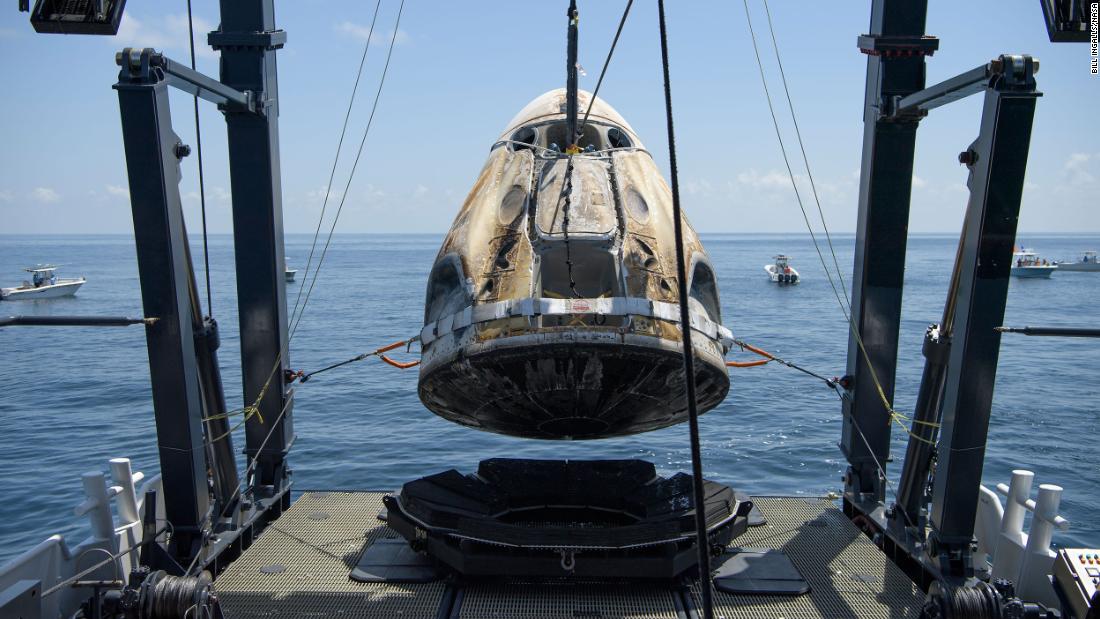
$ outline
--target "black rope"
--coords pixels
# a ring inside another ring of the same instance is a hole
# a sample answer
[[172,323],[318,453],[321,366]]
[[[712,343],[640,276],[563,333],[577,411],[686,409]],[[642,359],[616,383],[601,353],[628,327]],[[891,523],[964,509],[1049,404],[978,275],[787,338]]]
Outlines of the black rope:
[[664,0],[658,0],[662,65],[670,166],[670,174],[673,208],[677,275],[679,280],[678,288],[687,402],[689,418],[693,484],[693,498],[695,517],[699,580],[705,619],[714,618],[710,574],[710,549],[708,540],[696,393],[692,332],[689,313],[687,283],[683,238],[683,220],[680,204],[669,69],[667,33]]
[[403,11],[405,0],[401,0],[386,58],[369,117],[365,128],[344,190],[341,196],[337,211],[329,231],[309,288],[302,302],[300,310],[291,330],[289,337],[293,337],[303,316],[312,292],[317,281],[321,267],[331,243],[335,229],[345,204],[348,192],[356,171],[370,130],[373,122],[388,71]]
[[[308,279],[310,267],[312,263],[323,220],[331,192],[332,184],[342,148],[361,77],[370,46],[380,6],[381,0],[377,0],[365,45],[363,51],[342,128],[328,182],[326,186],[320,215],[312,242],[308,259],[302,277],[303,281]],[[292,321],[299,307],[304,287],[300,285],[294,306],[290,314]]]
[[602,69],[595,88],[592,93],[589,104],[587,108],[579,129],[578,134],[583,135],[584,130],[594,103],[605,76],[612,57],[634,0],[628,0]]
[[364,353],[351,358],[325,367],[318,370],[306,373],[302,375],[299,382],[306,382],[316,375],[322,373],[347,365],[354,362],[360,361],[374,355],[375,353]]
[[806,374],[812,377],[822,381],[831,388],[835,388],[837,384],[837,380],[823,376],[812,371],[808,370],[793,363],[773,356],[773,360],[781,364]]
[[570,290],[577,299],[581,296],[576,289],[576,285],[573,272],[573,263],[571,257],[571,248],[568,234],[569,222],[569,213],[571,204],[572,184],[572,179],[574,167],[573,159],[573,155],[569,154],[567,160],[565,174],[562,184],[562,196],[564,196],[563,222],[562,231],[566,255],[565,259]]
[[[570,289],[575,297],[581,297],[576,288],[573,270],[573,263],[571,257],[571,247],[568,234],[569,220],[569,211],[571,206],[572,178],[574,166],[572,152],[568,157],[561,192],[558,199],[560,205],[564,197],[563,222],[563,240],[565,247],[567,272]],[[633,0],[628,0],[602,68],[595,88],[592,94],[584,116],[576,135],[572,136],[572,144],[576,144],[587,123],[595,100],[604,79],[633,2]],[[575,9],[572,5],[568,15],[571,21],[576,18]],[[575,72],[575,62],[573,66],[567,67],[567,71]]]
[[[204,175],[202,151],[201,132],[199,110],[199,98],[197,93],[194,97],[194,115],[196,134],[196,150],[198,170],[200,203],[203,241],[203,248],[206,292],[207,298],[207,315],[213,317],[208,244],[207,221],[205,202]],[[187,0],[190,55],[191,66],[192,70],[196,70],[196,55],[194,41],[194,33],[191,0]]]

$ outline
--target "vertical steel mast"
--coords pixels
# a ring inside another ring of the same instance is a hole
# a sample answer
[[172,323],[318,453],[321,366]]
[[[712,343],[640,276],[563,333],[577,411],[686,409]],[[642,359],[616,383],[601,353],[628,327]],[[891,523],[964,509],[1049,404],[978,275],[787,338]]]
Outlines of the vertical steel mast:
[[864,113],[863,161],[860,178],[855,264],[852,280],[851,315],[853,330],[849,337],[847,372],[852,381],[852,397],[844,402],[841,448],[850,464],[845,483],[846,493],[880,503],[885,497],[885,486],[877,468],[888,460],[891,422],[882,398],[892,402],[897,356],[917,119],[889,119],[882,114],[882,102],[890,97],[905,96],[923,89],[925,84],[925,56],[934,52],[939,40],[924,36],[927,0],[874,0],[869,33],[860,39],[860,47],[868,55]]
[[578,26],[579,16],[575,0],[571,0],[567,15],[569,19],[567,49],[567,87],[566,114],[568,138],[567,151],[571,152],[575,150],[579,136],[577,135],[578,107]]
[[226,111],[232,202],[244,400],[246,405],[257,403],[259,415],[250,416],[246,423],[246,452],[250,461],[257,460],[255,484],[275,494],[286,488],[285,455],[294,437],[289,408],[291,395],[284,375],[289,363],[286,304],[278,124],[279,105],[275,51],[285,45],[286,33],[275,28],[274,0],[221,0],[221,26],[207,38],[212,47],[221,52],[221,82],[236,90],[248,92],[255,103],[255,112],[237,109]]

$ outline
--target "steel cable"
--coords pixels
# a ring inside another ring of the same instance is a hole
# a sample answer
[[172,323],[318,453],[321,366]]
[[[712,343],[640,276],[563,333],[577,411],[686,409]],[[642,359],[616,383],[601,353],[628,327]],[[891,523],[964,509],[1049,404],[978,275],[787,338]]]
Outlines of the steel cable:
[[691,325],[689,315],[687,281],[683,235],[683,220],[680,203],[671,93],[667,35],[664,0],[658,0],[660,36],[666,118],[670,164],[670,175],[673,209],[676,260],[683,352],[692,462],[693,494],[699,579],[705,619],[714,618],[710,574],[710,549],[708,540],[697,405]]
[[301,321],[318,278],[320,270],[332,240],[335,229],[346,201],[347,195],[354,177],[368,136],[374,119],[388,72],[396,40],[403,11],[405,0],[401,0],[383,69],[373,103],[372,108],[351,169],[335,215],[318,262],[313,278],[303,300],[298,315],[291,328],[289,338],[293,338]]
[[[902,421],[914,421],[912,417],[898,412],[888,398],[872,363],[850,309],[850,304],[845,293],[838,289],[815,234],[796,182],[781,132],[768,86],[753,27],[747,0],[743,0],[747,23],[766,100],[782,155],[800,211],[828,281],[868,370],[880,400],[889,417],[887,423],[895,423],[905,431],[908,435],[923,441],[928,440],[915,434]],[[939,427],[931,422],[918,421],[918,424]],[[828,242],[832,248],[831,237]],[[837,267],[839,277],[839,264]]]
[[[369,50],[380,6],[382,0],[376,0],[376,4],[353,87],[346,112],[329,178],[325,188],[322,206],[306,266],[303,272],[303,281],[308,280],[310,266],[311,266],[331,191],[332,184],[342,148],[358,88]],[[302,296],[304,286],[300,286],[298,292],[295,303],[290,315],[292,320],[297,312]]]
[[[207,316],[213,316],[208,244],[207,221],[205,197],[204,176],[198,94],[194,94],[194,116],[196,135],[196,149],[198,172],[203,244],[205,279],[207,298]],[[191,0],[187,0],[187,9],[189,36],[190,59],[191,69],[196,71],[196,55],[194,41],[194,32]]]
[[622,32],[634,0],[628,0],[610,47],[597,82],[596,86],[591,95],[589,103],[579,129],[578,133],[582,135],[597,96],[604,79],[611,60]]

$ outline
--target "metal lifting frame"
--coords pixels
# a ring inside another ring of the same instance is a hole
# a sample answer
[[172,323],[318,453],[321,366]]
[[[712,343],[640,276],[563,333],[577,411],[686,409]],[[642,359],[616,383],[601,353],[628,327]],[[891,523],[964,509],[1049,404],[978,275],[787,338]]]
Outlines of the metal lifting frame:
[[[292,442],[292,391],[287,386],[288,345],[277,115],[277,84],[274,53],[285,41],[285,33],[275,29],[273,0],[221,0],[221,28],[209,35],[209,44],[222,52],[220,82],[150,50],[124,50],[116,59],[121,67],[118,90],[145,316],[157,319],[146,327],[151,377],[167,515],[175,532],[169,553],[179,564],[211,565],[225,549],[242,550],[250,540],[254,523],[275,518],[289,505],[289,482],[285,456]],[[167,86],[173,86],[217,104],[225,115],[229,145],[244,401],[259,413],[246,415],[245,426],[251,496],[242,501],[226,418],[209,419],[226,408],[215,353],[218,339],[215,321],[202,317],[181,206],[179,160],[190,152],[172,130]]]
[[[929,88],[924,89],[924,57],[936,50],[936,39],[923,35],[926,3],[891,0],[874,0],[871,34],[860,37],[860,47],[869,57],[865,115],[865,134],[853,294],[853,318],[860,334],[850,338],[848,372],[853,390],[844,406],[842,448],[850,463],[846,477],[845,508],[849,516],[862,515],[883,533],[883,547],[923,586],[932,578],[958,583],[972,574],[970,555],[1000,341],[999,327],[1004,311],[1037,91],[1034,78],[1039,63],[1027,56],[1005,56]],[[891,419],[859,348],[861,339],[888,400],[893,396],[915,134],[919,120],[935,107],[984,91],[985,99],[979,137],[959,158],[969,169],[970,196],[942,324],[930,326],[924,348],[926,363],[896,504],[885,509],[885,482],[877,468],[888,460]],[[931,517],[925,508],[931,499]]]
[[924,36],[927,0],[873,0],[870,34],[860,38],[859,46],[868,56],[864,117],[865,126],[851,304],[852,331],[849,336],[847,374],[851,379],[851,394],[844,402],[841,448],[850,464],[845,481],[845,494],[858,504],[880,504],[885,498],[885,482],[878,469],[888,461],[891,422],[876,385],[876,377],[886,399],[893,400],[915,140],[917,121],[913,119],[894,120],[883,116],[884,102],[922,90],[925,83],[925,58],[937,49],[938,39]]

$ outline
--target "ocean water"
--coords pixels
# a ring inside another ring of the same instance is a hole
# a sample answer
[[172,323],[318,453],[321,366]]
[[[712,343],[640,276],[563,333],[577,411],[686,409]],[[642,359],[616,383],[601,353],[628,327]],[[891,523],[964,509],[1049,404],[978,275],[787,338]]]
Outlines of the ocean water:
[[[71,509],[82,500],[80,473],[105,469],[109,457],[130,456],[136,469],[152,475],[158,468],[145,343],[142,328],[14,328],[0,329],[0,489],[0,563],[57,531],[78,542],[88,530]],[[459,427],[430,414],[416,398],[416,370],[399,370],[372,359],[321,375],[297,388],[294,423],[298,438],[290,455],[296,489],[392,489],[409,479],[452,467],[468,472],[486,457],[579,458],[646,458],[666,473],[690,469],[687,424],[628,438],[569,443],[514,439]],[[1061,511],[1073,524],[1055,540],[1066,545],[1100,545],[1100,412],[1096,401],[1099,341],[1007,335],[1003,338],[984,475],[987,485],[1007,480],[1013,467],[1034,469],[1038,483],[1058,483],[1065,488]],[[841,488],[840,403],[832,390],[792,369],[773,365],[731,370],[731,392],[726,401],[700,419],[706,475],[754,494],[820,495]],[[845,373],[847,327],[807,235],[710,235],[703,238],[718,273],[725,324],[743,339],[830,377]],[[441,239],[440,235],[337,235],[291,346],[291,365],[308,371],[416,334],[421,326],[424,283]],[[0,236],[0,283],[6,286],[21,282],[23,266],[48,261],[63,264],[61,276],[85,275],[89,281],[74,298],[34,302],[0,302],[0,314],[141,315],[134,241],[122,236]],[[923,364],[920,349],[925,326],[940,317],[957,239],[950,236],[915,236],[909,242],[895,408],[912,410]],[[1100,274],[1063,272],[1048,280],[1012,280],[1005,324],[1100,326]],[[215,234],[210,243],[214,314],[222,326],[221,365],[230,407],[242,405],[231,236]],[[1069,258],[1081,250],[1100,247],[1100,237],[1056,236],[1023,239],[1050,258]],[[792,254],[804,282],[784,288],[769,283],[761,267],[777,252]],[[309,251],[310,235],[289,235],[286,249],[292,266],[303,270]],[[853,237],[836,236],[836,248],[846,279],[851,273]],[[905,447],[905,434],[895,428],[892,450],[897,460],[886,465],[895,479]],[[291,307],[305,281],[287,285]],[[193,250],[201,280],[201,245]],[[730,359],[752,359],[745,353],[732,353]]]

